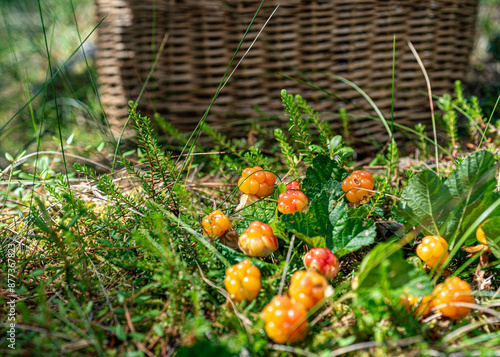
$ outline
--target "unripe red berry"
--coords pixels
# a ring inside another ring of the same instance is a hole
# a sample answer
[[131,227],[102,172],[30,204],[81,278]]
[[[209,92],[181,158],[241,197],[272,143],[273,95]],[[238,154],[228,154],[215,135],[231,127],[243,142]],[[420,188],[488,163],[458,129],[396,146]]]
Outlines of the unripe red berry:
[[230,267],[226,271],[224,284],[233,301],[238,302],[245,300],[250,301],[256,298],[261,287],[261,274],[259,268],[252,265],[249,259],[246,259],[241,262]]
[[243,171],[241,176],[238,182],[238,186],[240,190],[247,194],[251,194],[260,197],[264,197],[270,194],[274,191],[275,177],[272,173],[267,171],[263,171],[262,167],[256,166],[252,168],[247,168]]
[[306,253],[303,259],[304,266],[309,270],[314,270],[325,276],[329,280],[333,279],[337,275],[339,271],[339,261],[331,251],[330,249],[317,247],[312,249]]
[[425,236],[422,241],[417,247],[416,252],[419,257],[425,262],[427,266],[432,267],[436,266],[439,262],[439,265],[443,264],[448,257],[448,243],[442,237],[438,236]]
[[287,343],[297,342],[303,339],[307,333],[307,323],[306,319],[307,313],[306,309],[301,304],[293,302],[290,298],[284,296],[275,296],[270,303],[265,306],[263,311],[262,316],[265,321],[265,331],[269,338],[280,344]]
[[299,182],[295,180],[287,184],[286,187],[287,190],[301,190],[301,186]]
[[309,200],[303,192],[298,190],[288,190],[288,191],[281,193],[278,198],[278,205],[277,207],[280,212],[284,214],[289,214],[301,211],[307,206]]
[[274,234],[271,226],[258,221],[253,221],[250,225],[242,234],[239,238],[238,243],[240,250],[249,256],[256,257],[264,257],[269,255],[278,248],[278,242]]
[[205,217],[204,217],[202,221],[202,225],[203,233],[207,236],[211,238],[218,238],[222,236],[225,232],[231,228],[231,224],[227,216],[220,210],[215,210]]

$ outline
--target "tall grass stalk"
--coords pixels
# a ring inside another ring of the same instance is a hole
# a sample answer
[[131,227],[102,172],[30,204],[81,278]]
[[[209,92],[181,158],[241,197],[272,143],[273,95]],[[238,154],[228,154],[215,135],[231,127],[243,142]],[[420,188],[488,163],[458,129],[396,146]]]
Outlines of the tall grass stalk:
[[431,117],[433,129],[434,140],[435,152],[435,157],[436,171],[439,175],[439,155],[438,150],[437,133],[435,117],[434,113],[434,109],[432,93],[430,81],[424,66],[417,52],[412,43],[408,40],[408,45],[410,49],[415,57],[423,73],[427,86],[431,113]]

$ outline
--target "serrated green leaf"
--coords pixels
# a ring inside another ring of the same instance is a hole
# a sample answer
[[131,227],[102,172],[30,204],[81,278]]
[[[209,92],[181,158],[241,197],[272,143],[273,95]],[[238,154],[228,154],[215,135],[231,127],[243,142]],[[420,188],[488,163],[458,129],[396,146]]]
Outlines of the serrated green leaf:
[[237,264],[245,259],[249,259],[253,265],[257,266],[259,269],[264,270],[270,271],[275,270],[276,266],[258,259],[244,255],[229,247],[225,245],[215,242],[214,244],[216,248],[221,254],[223,256],[228,260],[230,265]]
[[272,223],[276,216],[276,206],[275,204],[265,200],[260,200],[246,207],[240,212],[246,221],[247,220],[251,222],[255,221],[259,221],[263,223],[270,224]]
[[487,243],[491,251],[496,258],[500,260],[500,217],[489,218],[483,225],[482,228],[484,232]]
[[[468,213],[465,217],[462,226],[464,232],[466,227],[470,227],[482,213],[496,201],[500,199],[500,192],[494,192],[490,195],[486,195],[482,200],[471,207]],[[500,217],[500,205],[487,217],[488,218]],[[472,244],[476,241],[476,237],[471,235],[464,243],[465,247]]]
[[281,219],[285,226],[289,231],[293,233],[300,239],[306,243],[310,248],[317,247],[326,247],[325,242],[324,232],[319,228],[316,220],[313,214],[308,211],[307,213],[299,212],[292,214],[287,214],[282,216]]
[[439,219],[451,211],[452,207],[449,203],[451,199],[451,195],[447,186],[442,183],[437,175],[432,170],[424,170],[412,178],[409,183],[405,188],[401,196],[401,200],[396,211],[397,215],[407,220],[407,225],[418,227],[427,235],[440,235],[440,226]]
[[455,233],[457,237],[462,233],[464,220],[469,216],[475,205],[485,197],[491,196],[496,186],[495,173],[496,175],[495,161],[493,155],[487,151],[481,151],[468,156],[462,163],[449,177],[444,184],[448,189],[452,197],[450,206],[454,207],[452,212],[448,216],[444,222],[441,231],[444,236],[449,236]]
[[[347,213],[347,205],[344,203],[338,203],[331,196],[328,201],[325,194],[323,197],[316,200],[317,204],[312,204],[307,213],[298,212],[292,215],[283,215],[281,219],[285,224],[286,228],[311,247],[325,247],[330,249],[335,254],[341,256],[367,245],[372,244],[376,235],[375,228],[371,220],[364,222],[359,218],[348,218]],[[329,204],[325,210],[325,199]]]
[[[312,204],[312,202],[317,199],[325,198],[330,199],[330,198],[337,199],[341,197],[344,193],[341,188],[341,182],[331,179],[328,180],[320,183],[313,186],[311,186],[304,190],[304,192]],[[328,204],[323,204],[324,207],[328,207]]]
[[464,160],[460,166],[451,174],[445,182],[445,184],[449,189],[450,194],[453,196],[453,200],[463,201],[470,197],[469,201],[476,199],[482,195],[492,179],[495,180],[495,161],[493,155],[487,151],[479,151],[479,152],[472,154]]
[[270,225],[273,230],[274,235],[279,239],[286,240],[288,243],[289,239],[287,235],[286,228],[284,224],[281,220],[274,220],[271,225]]
[[348,218],[344,225],[342,223],[342,227],[338,234],[334,234],[332,240],[332,247],[330,248],[338,258],[360,248],[373,243],[376,236],[376,231],[372,220],[366,220],[364,221],[359,218]]
[[309,188],[330,180],[331,179],[335,179],[340,181],[347,172],[343,169],[339,168],[338,163],[326,156],[322,155],[317,155],[313,160],[313,164],[307,168],[306,173],[306,177],[303,182],[303,187],[306,192]]

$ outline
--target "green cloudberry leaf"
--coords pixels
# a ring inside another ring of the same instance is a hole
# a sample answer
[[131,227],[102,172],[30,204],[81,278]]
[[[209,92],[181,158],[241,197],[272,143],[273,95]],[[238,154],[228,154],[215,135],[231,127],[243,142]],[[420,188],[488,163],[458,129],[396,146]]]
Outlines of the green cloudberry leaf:
[[439,219],[451,211],[452,207],[450,204],[451,199],[451,195],[447,186],[442,183],[437,175],[432,170],[424,170],[412,178],[402,193],[400,203],[396,212],[397,215],[407,220],[407,225],[410,227],[414,226],[419,228],[427,235],[440,235],[440,226]]
[[264,200],[260,200],[246,207],[240,212],[244,218],[251,223],[253,221],[261,221],[262,223],[271,224],[275,218],[276,212],[276,204],[270,204],[269,201]]
[[494,156],[489,151],[481,151],[471,155],[465,159],[449,177],[444,184],[448,189],[452,197],[450,204],[453,210],[446,218],[441,231],[443,235],[448,236],[455,233],[456,236],[460,235],[465,227],[464,222],[478,203],[486,197],[490,197],[495,189],[496,185],[496,181],[495,177],[496,171]]

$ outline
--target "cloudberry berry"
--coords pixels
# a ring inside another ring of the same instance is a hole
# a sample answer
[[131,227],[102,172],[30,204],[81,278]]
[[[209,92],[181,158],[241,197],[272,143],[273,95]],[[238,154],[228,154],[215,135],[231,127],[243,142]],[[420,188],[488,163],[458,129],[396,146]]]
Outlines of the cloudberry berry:
[[309,270],[314,270],[325,276],[329,280],[333,279],[337,275],[339,271],[339,261],[335,256],[330,249],[317,247],[312,249],[306,253],[303,259],[304,266]]
[[205,235],[211,238],[218,238],[222,236],[225,232],[231,228],[231,224],[227,216],[220,210],[216,210],[212,212],[207,216],[202,219],[202,228]]
[[479,225],[476,231],[476,237],[479,242],[487,245],[487,242],[484,230],[483,231],[482,227],[486,221]]
[[247,229],[243,232],[239,238],[238,243],[240,250],[244,252],[246,255],[254,257],[264,257],[269,255],[278,248],[278,242],[270,225],[257,221],[253,221]]
[[261,274],[259,268],[252,265],[249,259],[246,259],[241,262],[230,267],[226,271],[224,283],[227,291],[233,301],[238,302],[245,300],[250,301],[256,298],[261,287]]
[[281,193],[278,198],[278,204],[277,208],[281,213],[286,214],[294,213],[298,211],[302,211],[307,205],[309,201],[307,197],[302,191],[298,190],[288,190],[288,191]]
[[299,182],[295,180],[287,184],[286,187],[287,190],[301,190],[301,186]]
[[267,171],[263,171],[262,167],[256,166],[252,168],[247,168],[243,170],[242,175],[238,181],[238,186],[240,190],[247,194],[251,194],[260,197],[264,197],[270,194],[274,191],[275,177],[272,173]]
[[299,270],[292,275],[288,293],[291,299],[303,305],[306,309],[310,309],[324,298],[331,294],[331,289],[325,277],[317,272],[311,271]]
[[371,174],[367,171],[359,170],[355,170],[342,182],[341,187],[344,192],[346,192],[346,197],[349,202],[356,203],[366,199],[373,195],[373,192],[367,191],[363,189],[373,190],[374,186],[373,178]]
[[295,342],[302,340],[307,335],[307,323],[306,319],[307,311],[302,305],[294,302],[289,298],[285,296],[275,296],[264,308],[262,314],[265,321],[265,330],[269,338],[278,343]]
[[[453,319],[457,319],[466,316],[472,308],[458,305],[461,303],[476,303],[471,293],[471,289],[468,283],[457,277],[446,278],[445,282],[436,286],[433,292],[434,299],[433,301],[433,305],[442,315]],[[453,303],[459,303],[456,305]]]
[[422,241],[417,247],[416,252],[419,257],[425,262],[427,266],[432,267],[436,266],[439,261],[439,265],[443,264],[448,257],[448,243],[442,237],[438,236],[425,236]]
[[428,315],[431,311],[432,307],[432,303],[433,295],[427,295],[422,298],[410,294],[408,295],[401,295],[400,301],[408,312],[414,311],[416,316],[423,316]]

